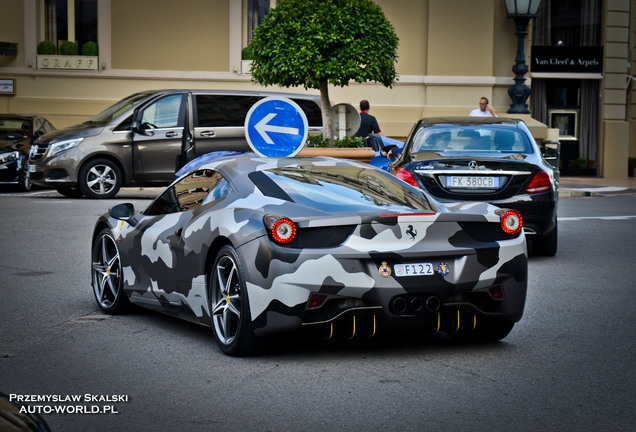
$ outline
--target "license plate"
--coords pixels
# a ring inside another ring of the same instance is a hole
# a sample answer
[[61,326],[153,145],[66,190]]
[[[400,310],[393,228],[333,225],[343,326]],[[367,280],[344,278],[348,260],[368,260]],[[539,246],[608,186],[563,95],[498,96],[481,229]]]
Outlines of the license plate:
[[472,176],[446,176],[446,188],[473,188],[494,189],[499,188],[499,177]]
[[394,266],[395,276],[411,276],[434,275],[434,269],[432,263],[414,263],[412,264],[397,264]]
[[31,164],[27,166],[27,170],[29,173],[33,173],[36,172],[36,166]]

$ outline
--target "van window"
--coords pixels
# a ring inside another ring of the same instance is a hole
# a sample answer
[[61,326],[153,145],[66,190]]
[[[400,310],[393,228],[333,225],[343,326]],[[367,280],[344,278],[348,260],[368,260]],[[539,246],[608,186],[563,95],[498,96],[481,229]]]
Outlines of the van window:
[[181,103],[183,98],[183,94],[174,94],[160,99],[146,108],[145,108],[141,119],[142,125],[146,125],[152,128],[173,128],[179,126],[179,116],[181,109]]
[[247,114],[252,106],[260,99],[256,96],[224,95],[196,95],[196,110],[194,122],[194,127],[243,127]]
[[307,118],[309,127],[322,127],[322,120],[321,109],[319,105],[312,100],[302,99],[291,99],[297,104],[298,104],[305,114]]
[[149,93],[145,92],[135,94],[123,99],[91,118],[88,122],[99,123],[106,123],[114,119],[133,107],[151,94]]

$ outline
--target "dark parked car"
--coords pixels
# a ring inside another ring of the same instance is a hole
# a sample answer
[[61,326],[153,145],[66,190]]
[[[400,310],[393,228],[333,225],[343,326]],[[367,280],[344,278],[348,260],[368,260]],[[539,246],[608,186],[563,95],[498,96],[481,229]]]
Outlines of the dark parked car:
[[254,91],[206,90],[162,90],[141,92],[126,97],[84,123],[60,130],[36,142],[29,161],[29,171],[34,184],[55,188],[62,195],[74,197],[111,198],[124,186],[164,186],[170,184],[179,168],[196,157],[214,151],[251,151],[245,136],[245,117],[255,103],[268,96],[286,96],[300,106],[307,118],[309,130],[322,130],[322,120],[319,96]]
[[453,211],[427,198],[425,193],[368,164],[329,158],[260,158],[250,154],[222,156],[193,170],[173,183],[141,213],[135,213],[132,204],[119,204],[97,220],[92,239],[92,286],[98,306],[106,313],[121,313],[132,303],[212,327],[219,348],[228,355],[245,355],[261,349],[272,335],[311,328],[327,337],[373,336],[378,328],[428,327],[432,331],[443,330],[460,340],[495,341],[506,337],[523,314],[527,285],[527,252],[519,213],[482,203]]
[[51,123],[43,117],[35,115],[0,114],[0,184],[17,184],[23,192],[31,190],[31,184],[27,169],[27,162],[30,149],[34,140],[47,133],[54,131],[55,129]]
[[534,253],[538,255],[553,256],[557,250],[558,171],[545,159],[558,159],[558,149],[548,148],[539,148],[523,120],[507,118],[456,117],[452,118],[424,118],[417,122],[408,137],[403,149],[394,149],[399,155],[390,163],[390,171],[410,184],[422,188],[442,202],[482,201],[519,211],[523,218],[524,232],[531,241]]
[[33,411],[31,406],[22,404],[17,400],[23,395],[7,394],[0,392],[0,432],[50,432],[51,430],[46,422],[38,413]]

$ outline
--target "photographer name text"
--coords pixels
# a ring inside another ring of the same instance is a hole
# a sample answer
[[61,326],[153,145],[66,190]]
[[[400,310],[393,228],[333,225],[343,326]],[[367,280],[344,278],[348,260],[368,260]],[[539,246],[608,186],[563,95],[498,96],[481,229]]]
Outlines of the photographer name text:
[[70,394],[66,395],[58,394],[9,394],[9,401],[15,404],[19,405],[19,412],[23,414],[48,414],[52,413],[61,414],[119,414],[117,407],[113,404],[125,403],[129,402],[129,395],[115,394],[103,395],[87,393],[84,394]]
[[81,395],[59,395],[55,394],[51,395],[34,395],[10,394],[9,397],[10,402],[23,403],[39,403],[43,402],[50,403],[115,403],[128,402],[129,400],[128,395],[121,395],[117,394],[109,395],[105,395],[87,394],[89,393]]

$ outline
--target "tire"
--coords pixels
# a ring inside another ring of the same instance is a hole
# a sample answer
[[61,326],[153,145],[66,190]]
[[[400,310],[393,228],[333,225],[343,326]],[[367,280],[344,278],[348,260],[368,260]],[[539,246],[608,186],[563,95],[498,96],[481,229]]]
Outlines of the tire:
[[71,198],[79,198],[83,196],[82,192],[77,188],[74,188],[66,187],[64,188],[57,188],[56,191],[60,194],[66,197]]
[[515,324],[514,321],[480,317],[477,317],[474,329],[461,328],[457,333],[450,333],[449,336],[455,341],[465,343],[490,343],[499,341],[507,336],[512,330]]
[[546,236],[538,237],[533,239],[532,243],[533,253],[538,256],[555,256],[557,251],[558,227],[556,224],[554,229],[551,233]]
[[109,229],[103,229],[94,242],[92,250],[92,261],[91,272],[93,291],[99,308],[105,313],[114,315],[126,312],[130,308],[130,303],[123,290],[123,272],[117,243]]
[[95,199],[103,199],[113,197],[119,190],[122,184],[122,176],[121,171],[116,164],[106,159],[96,159],[86,163],[79,171],[78,182],[79,188],[85,197]]
[[253,354],[261,350],[264,346],[263,339],[257,337],[253,334],[249,304],[243,268],[236,251],[231,245],[224,245],[217,255],[210,273],[209,281],[209,292],[212,327],[215,340],[221,351],[225,354],[231,356],[241,356]]
[[33,185],[30,178],[30,174],[26,169],[26,165],[24,168],[20,170],[18,187],[20,191],[25,192],[29,192],[33,189]]

